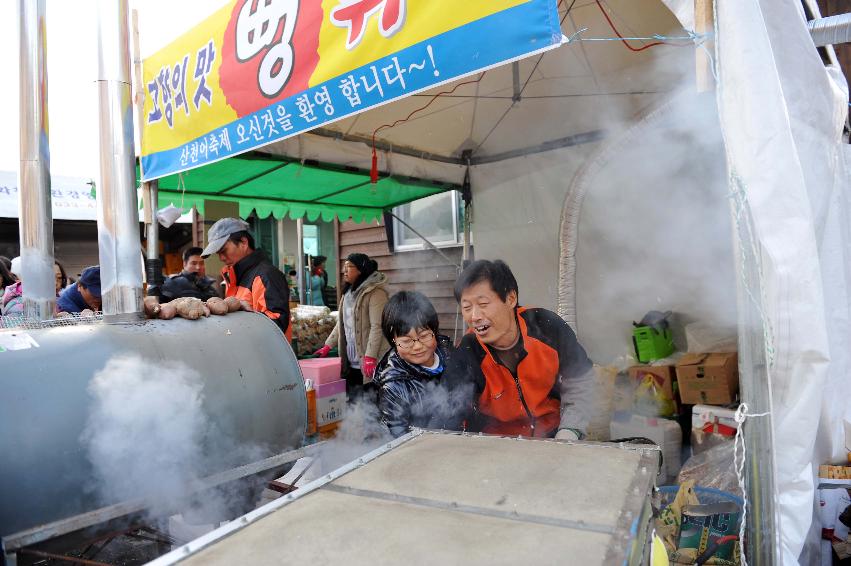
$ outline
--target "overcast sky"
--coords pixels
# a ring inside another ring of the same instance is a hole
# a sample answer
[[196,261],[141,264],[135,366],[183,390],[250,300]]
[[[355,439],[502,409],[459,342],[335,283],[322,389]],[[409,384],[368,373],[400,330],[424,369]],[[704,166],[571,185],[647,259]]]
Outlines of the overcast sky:
[[[95,84],[97,76],[97,2],[93,0],[46,0],[50,145],[52,174],[59,176],[96,177],[98,168],[97,103]],[[18,0],[1,0],[0,6],[0,75],[4,79],[0,94],[0,170],[16,171],[19,163],[18,141],[19,137],[18,112]],[[143,58],[154,52],[225,4],[228,0],[130,0],[130,9],[138,8],[141,50]]]

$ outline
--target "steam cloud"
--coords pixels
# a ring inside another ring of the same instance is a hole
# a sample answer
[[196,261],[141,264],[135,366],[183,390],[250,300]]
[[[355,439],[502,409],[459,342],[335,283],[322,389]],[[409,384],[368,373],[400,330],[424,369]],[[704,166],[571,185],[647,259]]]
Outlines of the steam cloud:
[[257,446],[244,446],[205,413],[202,378],[197,371],[182,363],[154,362],[135,356],[116,356],[96,374],[88,387],[93,403],[81,440],[87,451],[93,470],[93,481],[89,487],[104,504],[141,499],[147,500],[149,513],[155,518],[181,511],[204,521],[220,520],[243,512],[251,496],[249,486],[240,484],[205,493],[197,500],[192,497],[193,483],[207,476],[269,455]]

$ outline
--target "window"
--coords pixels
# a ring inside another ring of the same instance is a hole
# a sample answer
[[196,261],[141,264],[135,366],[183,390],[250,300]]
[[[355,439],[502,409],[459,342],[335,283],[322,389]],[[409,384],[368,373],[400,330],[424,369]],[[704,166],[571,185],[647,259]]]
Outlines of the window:
[[[393,213],[436,246],[443,247],[462,245],[463,239],[463,202],[458,191],[449,191],[427,197],[395,208]],[[396,251],[416,250],[427,249],[426,245],[416,233],[404,224],[394,219],[393,225],[394,247]]]

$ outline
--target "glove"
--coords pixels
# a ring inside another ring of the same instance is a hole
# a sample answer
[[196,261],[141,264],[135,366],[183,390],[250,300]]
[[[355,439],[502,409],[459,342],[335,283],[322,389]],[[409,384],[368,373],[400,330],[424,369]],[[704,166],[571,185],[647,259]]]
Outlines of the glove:
[[578,434],[574,430],[568,429],[560,429],[555,436],[555,439],[562,440],[570,440],[572,441],[580,439]]
[[361,367],[362,372],[364,376],[364,382],[372,380],[377,364],[377,359],[375,358],[365,356],[362,360]]
[[331,349],[331,346],[327,345],[325,345],[320,348],[314,352],[314,355],[323,358],[327,357]]

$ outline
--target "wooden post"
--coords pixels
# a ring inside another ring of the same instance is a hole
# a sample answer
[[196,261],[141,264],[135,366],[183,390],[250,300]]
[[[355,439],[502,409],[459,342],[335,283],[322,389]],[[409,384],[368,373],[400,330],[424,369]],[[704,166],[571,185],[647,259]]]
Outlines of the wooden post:
[[[703,45],[705,49],[700,47],[696,48],[696,84],[698,92],[705,92],[714,89],[714,79],[712,71],[712,60],[708,53],[714,53],[714,40],[706,40]],[[714,32],[714,19],[713,0],[694,0],[694,9],[695,31],[698,35],[706,34],[710,34]]]

